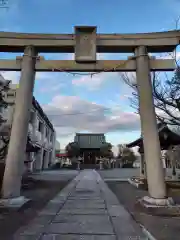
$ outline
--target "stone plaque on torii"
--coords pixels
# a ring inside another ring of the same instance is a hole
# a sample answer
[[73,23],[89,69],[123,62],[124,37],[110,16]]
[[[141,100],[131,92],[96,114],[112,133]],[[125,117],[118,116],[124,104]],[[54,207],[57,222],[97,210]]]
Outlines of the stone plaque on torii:
[[[157,128],[155,111],[153,101],[150,71],[174,71],[176,62],[172,59],[157,59],[149,57],[148,53],[172,52],[180,42],[180,31],[175,31],[155,33],[135,34],[97,34],[97,27],[92,27],[84,26],[82,27],[75,27],[75,34],[38,34],[18,33],[0,32],[0,52],[24,52],[23,58],[18,56],[16,60],[0,60],[0,70],[7,71],[21,71],[21,75],[19,87],[17,92],[15,109],[8,152],[6,160],[6,166],[3,183],[2,194],[3,198],[18,198],[20,193],[23,159],[23,152],[25,151],[28,128],[29,113],[29,109],[32,103],[33,90],[36,71],[79,72],[125,72],[136,71],[140,107],[141,123],[146,164],[147,168],[147,177],[150,197],[145,197],[146,202],[164,205],[169,204],[170,200],[167,197],[162,163],[160,159],[161,154]],[[96,60],[96,53],[133,53],[134,55],[126,60]],[[46,60],[38,53],[75,53],[75,60]]]

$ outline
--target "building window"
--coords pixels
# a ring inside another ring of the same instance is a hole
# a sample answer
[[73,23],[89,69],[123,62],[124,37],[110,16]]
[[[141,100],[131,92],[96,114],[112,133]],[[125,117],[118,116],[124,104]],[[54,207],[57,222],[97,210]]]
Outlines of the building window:
[[50,136],[50,140],[52,143],[53,139],[53,133],[51,133]]
[[39,121],[38,127],[38,131],[41,132],[42,132],[43,127],[43,123]]
[[46,128],[46,137],[48,137],[48,135],[49,131],[47,127]]
[[29,122],[32,124],[34,120],[34,112],[32,110],[30,113],[30,118]]
[[7,92],[7,97],[15,97],[15,92],[9,92],[8,94]]

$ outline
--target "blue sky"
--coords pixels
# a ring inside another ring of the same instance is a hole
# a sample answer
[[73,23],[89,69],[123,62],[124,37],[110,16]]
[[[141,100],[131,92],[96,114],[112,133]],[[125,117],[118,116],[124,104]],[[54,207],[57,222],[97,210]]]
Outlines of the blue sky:
[[[73,140],[73,136],[76,131],[98,131],[98,129],[106,132],[107,140],[111,142],[115,145],[119,143],[126,143],[136,138],[140,134],[138,116],[135,116],[134,111],[130,106],[128,97],[131,93],[131,89],[124,84],[117,73],[101,74],[92,78],[79,76],[73,76],[66,73],[38,73],[36,76],[35,90],[34,95],[47,112],[51,115],[50,119],[54,122],[62,149],[68,142]],[[153,32],[167,30],[171,30],[175,28],[175,20],[180,14],[180,0],[161,0],[157,1],[153,0],[118,0],[93,0],[89,1],[77,0],[33,0],[29,1],[21,0],[8,0],[8,9],[0,9],[0,31],[52,33],[73,33],[74,26],[79,25],[96,25],[98,33],[122,33]],[[72,59],[72,54],[44,54],[46,59]],[[102,54],[100,57],[104,59],[125,59],[127,55]],[[3,75],[17,83],[19,78],[19,73],[13,72],[7,72]],[[6,54],[0,53],[0,58],[15,58],[16,54]],[[94,116],[88,116],[92,114],[99,116],[97,122]],[[107,110],[100,111],[104,108],[111,108]],[[91,103],[96,103],[96,107]],[[99,106],[98,110],[94,109]],[[77,114],[80,112],[85,114]],[[76,115],[68,115],[72,113]],[[106,115],[104,119],[102,115]],[[132,128],[130,125],[132,120]],[[79,122],[79,124],[73,122]]]

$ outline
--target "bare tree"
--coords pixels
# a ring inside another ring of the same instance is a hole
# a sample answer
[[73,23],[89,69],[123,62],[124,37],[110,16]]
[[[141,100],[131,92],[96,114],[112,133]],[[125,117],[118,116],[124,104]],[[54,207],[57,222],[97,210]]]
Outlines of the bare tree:
[[[164,78],[158,73],[151,73],[152,78],[152,84],[154,103],[156,110],[156,115],[159,122],[163,122],[172,125],[176,126],[180,126],[180,68],[178,65],[173,75],[170,79],[166,73]],[[125,83],[126,83],[133,89],[132,96],[131,98],[130,96],[131,105],[136,111],[139,115],[139,110],[138,89],[135,75],[134,74],[130,75],[127,73],[123,73],[122,72],[121,77]]]
[[3,117],[3,113],[5,108],[7,108],[8,105],[4,99],[3,95],[5,91],[8,91],[9,87],[9,85],[10,81],[5,80],[0,76],[1,77],[0,82],[0,108],[1,112],[0,117],[0,151],[0,160],[4,159],[7,153],[8,146],[9,142],[9,137],[10,129],[8,129],[8,127],[6,123],[6,121]]
[[[151,74],[154,103],[156,109],[156,113],[157,119],[160,122],[166,123],[173,126],[176,126],[176,128],[180,128],[180,68],[177,56],[177,51],[175,50],[173,54],[171,56],[175,61],[176,65],[176,69],[173,77],[169,77],[167,73],[164,74],[164,78],[160,73],[156,72],[152,72]],[[139,115],[139,110],[138,89],[135,74],[123,73],[120,75],[124,82],[130,86],[133,90],[132,95],[130,98],[131,105],[136,111]],[[175,30],[178,30],[179,27],[180,17],[179,15],[175,20]]]

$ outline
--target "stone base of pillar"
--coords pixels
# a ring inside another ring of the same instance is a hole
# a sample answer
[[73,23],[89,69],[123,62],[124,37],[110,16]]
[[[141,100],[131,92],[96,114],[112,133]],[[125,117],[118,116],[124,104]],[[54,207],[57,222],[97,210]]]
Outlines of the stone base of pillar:
[[0,209],[1,207],[14,208],[19,208],[21,207],[31,199],[24,198],[26,197],[23,196],[19,196],[21,197],[6,199],[0,199]]
[[144,196],[143,198],[139,200],[141,204],[142,205],[147,208],[161,207],[174,206],[175,204],[172,198],[170,197],[161,199],[153,198],[148,196]]
[[180,205],[176,204],[171,197],[169,198],[160,199],[156,199],[146,196],[136,202],[135,206],[138,210],[139,211],[149,215],[159,216],[168,217],[179,217],[180,215]]

